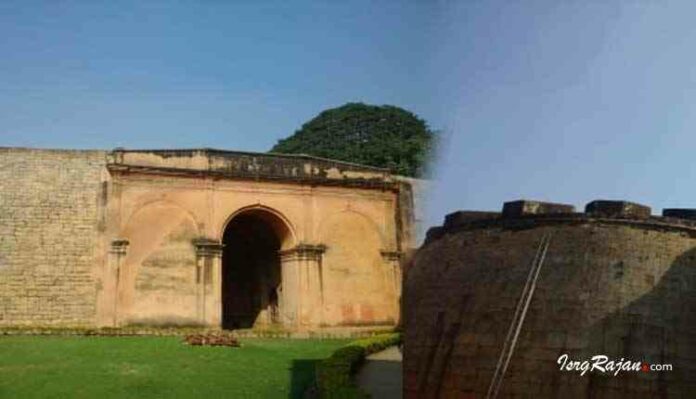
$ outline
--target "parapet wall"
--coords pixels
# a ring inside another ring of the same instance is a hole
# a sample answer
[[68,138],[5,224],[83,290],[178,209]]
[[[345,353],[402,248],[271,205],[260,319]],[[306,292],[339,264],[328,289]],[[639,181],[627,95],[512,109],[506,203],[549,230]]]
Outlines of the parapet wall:
[[106,198],[100,182],[106,160],[106,151],[39,150],[16,148],[0,148],[0,325],[91,325],[94,319],[97,287],[92,273],[98,244],[98,230],[100,226],[100,202]]
[[597,222],[640,226],[644,228],[680,231],[696,235],[696,209],[682,209],[674,208],[664,209],[661,216],[654,216],[650,207],[632,202],[624,201],[596,200],[587,204],[584,212],[576,212],[573,205],[524,200],[518,200],[505,203],[501,212],[475,211],[459,211],[446,215],[443,225],[430,228],[426,235],[426,244],[448,232],[453,232],[493,227],[504,227],[520,229],[544,225],[563,224],[579,224],[591,222]]
[[263,153],[255,153],[209,149],[153,150],[123,150],[117,149],[109,154],[109,169],[113,172],[121,172],[136,171],[142,173],[150,173],[198,176],[205,175],[214,177],[273,182],[287,182],[320,185],[357,187],[364,188],[398,189],[397,184],[387,169],[373,167],[303,155]]

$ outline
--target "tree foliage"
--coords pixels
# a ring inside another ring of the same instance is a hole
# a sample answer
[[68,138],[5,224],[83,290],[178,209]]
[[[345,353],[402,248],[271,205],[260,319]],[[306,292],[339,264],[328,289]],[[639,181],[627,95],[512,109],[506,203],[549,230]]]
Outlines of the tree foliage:
[[423,176],[434,145],[434,135],[425,122],[409,111],[390,105],[377,106],[360,103],[349,103],[342,106],[324,111],[306,123],[290,137],[280,140],[270,151],[278,153],[304,154],[368,165],[387,168],[398,174],[417,177]]

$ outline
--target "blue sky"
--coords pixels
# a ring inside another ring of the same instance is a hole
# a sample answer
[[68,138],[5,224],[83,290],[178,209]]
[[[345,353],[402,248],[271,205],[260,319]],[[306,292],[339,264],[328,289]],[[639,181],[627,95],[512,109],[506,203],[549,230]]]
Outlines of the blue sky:
[[402,5],[383,3],[373,8],[370,2],[335,2],[334,6],[317,2],[230,2],[102,2],[53,2],[30,2],[0,3],[0,130],[1,145],[86,148],[141,147],[216,147],[255,151],[264,151],[324,109],[353,101],[398,105],[428,117],[438,108],[425,94],[429,86],[425,78],[436,9],[424,4]]
[[443,122],[450,134],[440,158],[438,180],[429,202],[429,221],[440,222],[443,213],[456,209],[499,210],[503,201],[524,198],[570,203],[581,209],[592,199],[626,199],[651,205],[655,214],[663,207],[696,207],[696,156],[696,26],[692,18],[696,13],[696,2],[548,2],[492,3],[458,3],[443,14],[434,64],[442,70],[439,91],[445,93],[442,107],[449,111]]
[[429,203],[428,224],[438,223],[445,213],[458,209],[499,209],[503,201],[524,198],[571,203],[580,207],[593,198],[628,199],[652,205],[656,213],[663,207],[696,207],[695,171],[696,125],[696,5],[686,2],[597,1],[457,2],[442,1],[269,3],[189,2],[78,3],[74,2],[1,2],[0,12],[0,145],[72,148],[210,147],[264,151],[322,110],[351,101],[403,106],[429,121],[433,128],[444,130],[445,139]]

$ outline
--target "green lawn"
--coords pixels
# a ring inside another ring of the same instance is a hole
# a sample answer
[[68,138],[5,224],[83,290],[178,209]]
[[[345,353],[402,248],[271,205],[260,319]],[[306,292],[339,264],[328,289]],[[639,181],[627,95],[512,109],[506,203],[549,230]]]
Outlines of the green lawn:
[[95,398],[99,399],[118,398],[289,398],[298,397],[314,378],[314,361],[328,356],[347,341],[337,340],[244,339],[241,348],[217,347],[194,347],[183,344],[180,338],[172,337],[76,337],[0,336],[0,398]]

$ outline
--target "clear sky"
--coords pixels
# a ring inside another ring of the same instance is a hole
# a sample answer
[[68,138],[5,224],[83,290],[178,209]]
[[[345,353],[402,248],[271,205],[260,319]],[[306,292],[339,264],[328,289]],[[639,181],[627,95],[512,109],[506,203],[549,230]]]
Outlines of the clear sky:
[[353,101],[402,106],[430,120],[437,107],[425,94],[429,86],[425,78],[436,9],[422,1],[399,5],[395,2],[317,2],[253,1],[153,2],[149,1],[59,2],[2,1],[0,7],[0,145],[72,148],[213,147],[263,152],[324,109]]
[[503,201],[524,198],[575,204],[580,210],[592,199],[626,199],[650,205],[658,215],[663,207],[696,207],[696,21],[696,3],[671,1],[542,1],[519,2],[463,2],[451,6],[443,14],[434,65],[441,69],[439,93],[448,116],[443,122],[450,134],[440,158],[438,182],[429,199],[429,220],[439,224],[443,214],[456,209],[499,210]]
[[432,128],[444,130],[444,142],[429,203],[428,223],[438,223],[445,213],[458,209],[498,210],[503,201],[524,198],[571,203],[581,207],[592,198],[625,199],[646,203],[659,212],[662,207],[696,207],[696,47],[696,3],[685,1],[546,1],[505,1],[305,2],[278,3],[234,2],[84,2],[1,2],[0,14],[0,145],[75,148],[216,147],[264,152],[321,110],[351,101],[403,106],[429,121]]

